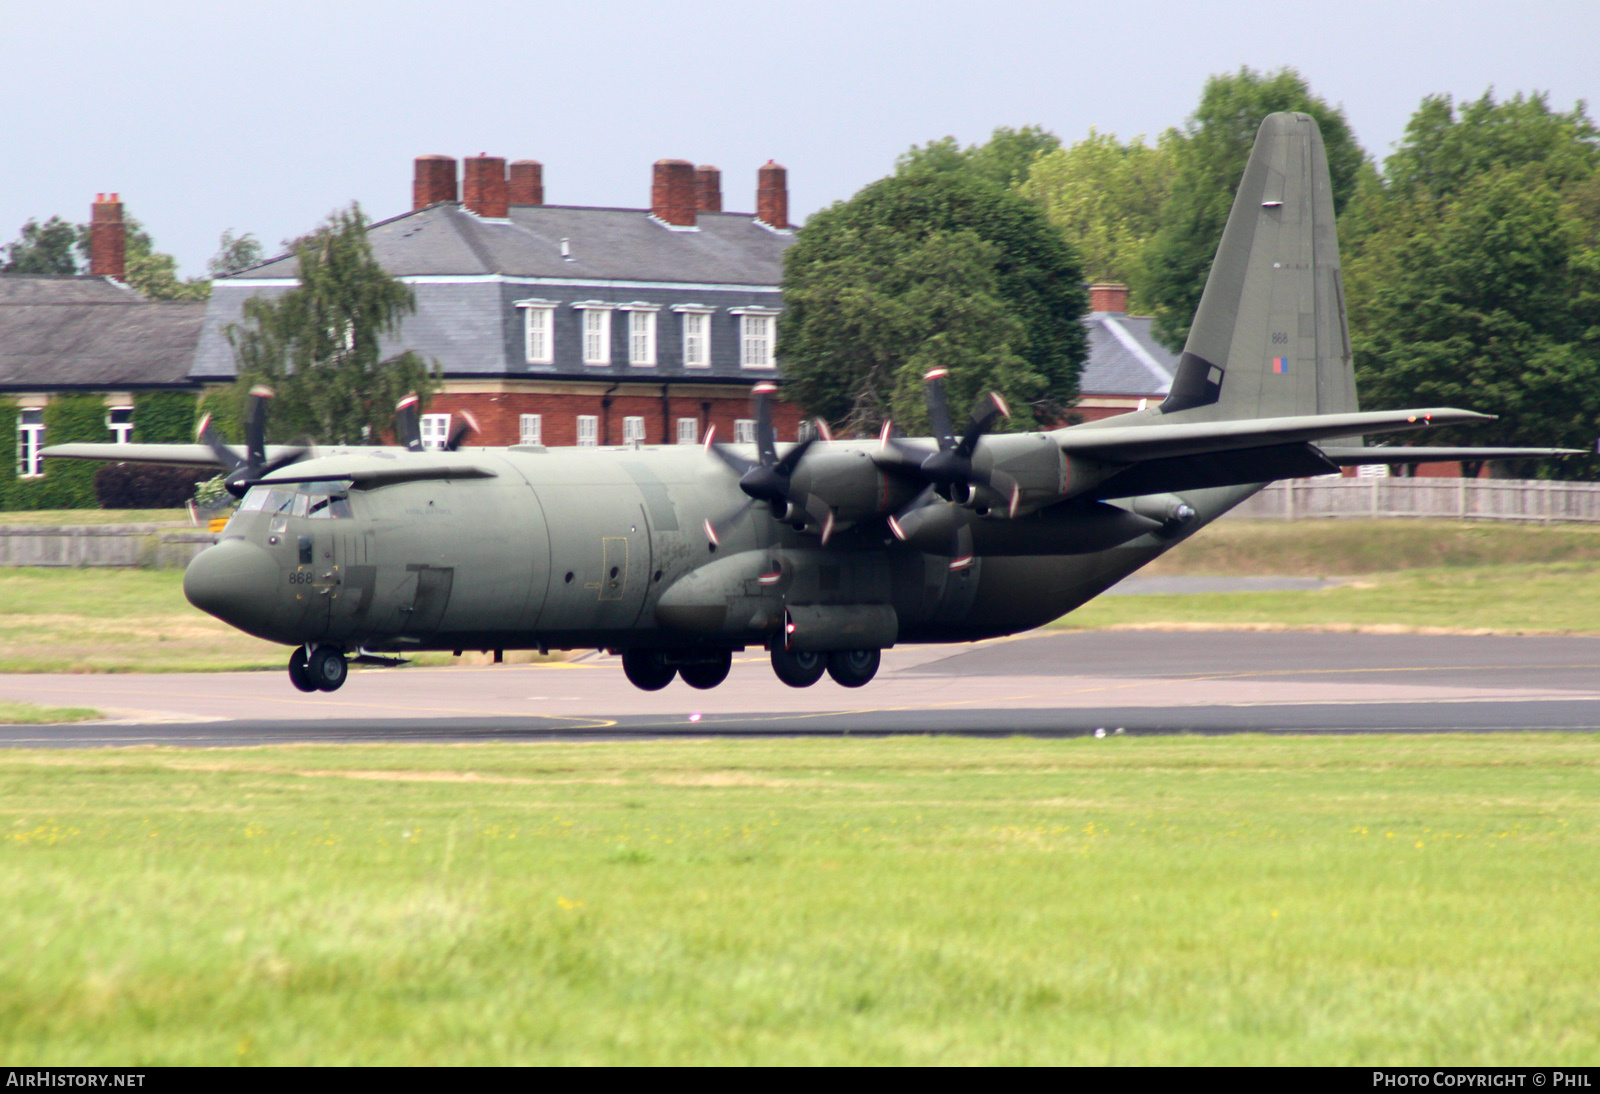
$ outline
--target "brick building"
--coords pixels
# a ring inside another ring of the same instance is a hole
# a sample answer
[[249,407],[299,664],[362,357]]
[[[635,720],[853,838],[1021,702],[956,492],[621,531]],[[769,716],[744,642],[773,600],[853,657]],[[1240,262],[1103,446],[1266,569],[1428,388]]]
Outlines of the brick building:
[[[377,263],[413,288],[418,306],[384,350],[410,349],[441,366],[444,382],[423,420],[424,438],[433,442],[448,436],[454,415],[470,410],[482,430],[469,444],[549,444],[698,443],[713,424],[723,439],[751,439],[749,388],[776,375],[775,346],[783,252],[791,244],[785,168],[771,163],[759,169],[755,213],[723,212],[720,171],[676,159],[653,165],[650,208],[635,209],[545,205],[541,164],[486,156],[467,158],[458,181],[456,160],[441,155],[416,159],[412,211],[372,225],[368,236]],[[250,296],[279,294],[296,285],[297,261],[291,254],[215,282],[190,376],[198,384],[225,382],[234,376],[233,352],[223,333]],[[794,438],[800,422],[794,408],[778,407],[775,412],[780,437]]]

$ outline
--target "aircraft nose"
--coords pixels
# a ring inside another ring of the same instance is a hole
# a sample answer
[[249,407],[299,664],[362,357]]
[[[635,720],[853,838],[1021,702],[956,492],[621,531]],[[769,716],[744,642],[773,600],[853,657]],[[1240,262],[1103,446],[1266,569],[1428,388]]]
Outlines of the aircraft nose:
[[270,630],[276,593],[281,576],[276,562],[266,551],[240,539],[227,539],[204,550],[189,563],[184,575],[184,593],[192,605],[230,624],[257,635]]

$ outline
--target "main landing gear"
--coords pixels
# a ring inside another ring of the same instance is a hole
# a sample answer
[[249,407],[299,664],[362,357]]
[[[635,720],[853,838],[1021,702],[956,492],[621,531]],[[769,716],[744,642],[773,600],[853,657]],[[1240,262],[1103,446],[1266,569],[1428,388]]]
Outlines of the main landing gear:
[[697,651],[692,654],[679,654],[657,649],[630,649],[622,653],[623,669],[629,681],[642,690],[653,691],[666,687],[675,676],[681,676],[684,682],[694,688],[703,690],[717,687],[727,678],[731,667],[732,655],[730,650]]
[[771,661],[775,673],[783,683],[796,688],[808,687],[816,683],[825,671],[840,685],[853,688],[863,686],[874,677],[881,663],[881,651],[877,649],[844,650],[827,652],[796,650],[775,646],[771,652]]
[[[727,650],[699,650],[687,652],[640,648],[622,651],[621,657],[624,673],[633,685],[645,691],[662,690],[677,676],[692,688],[707,690],[722,684],[729,675],[733,653]],[[839,685],[851,688],[861,687],[872,680],[880,667],[881,651],[875,648],[823,652],[788,649],[780,646],[771,650],[771,662],[778,679],[792,688],[812,687],[826,673]]]
[[342,650],[331,646],[318,646],[308,654],[306,646],[296,648],[289,661],[288,671],[291,682],[299,691],[308,692],[319,690],[331,692],[339,689],[344,683],[348,674],[348,666]]

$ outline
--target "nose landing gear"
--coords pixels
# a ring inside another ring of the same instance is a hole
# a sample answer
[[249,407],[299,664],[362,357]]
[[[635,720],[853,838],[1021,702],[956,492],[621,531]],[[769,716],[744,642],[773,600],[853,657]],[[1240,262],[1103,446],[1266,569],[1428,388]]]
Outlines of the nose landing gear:
[[342,650],[332,646],[318,646],[308,654],[305,645],[296,648],[289,661],[288,672],[292,684],[303,693],[319,690],[331,692],[340,688],[347,678],[348,666]]

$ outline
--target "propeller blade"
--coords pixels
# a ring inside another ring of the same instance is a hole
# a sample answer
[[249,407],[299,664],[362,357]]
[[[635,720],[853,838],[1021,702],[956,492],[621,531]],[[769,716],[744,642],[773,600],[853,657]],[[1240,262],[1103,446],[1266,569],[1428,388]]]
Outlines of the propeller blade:
[[890,516],[888,522],[891,531],[898,539],[905,541],[915,532],[917,523],[915,515],[938,500],[934,485],[929,484],[897,513]]
[[703,527],[709,542],[714,545],[720,544],[721,534],[737,521],[746,515],[755,503],[755,499],[749,499],[733,509],[714,519],[708,519],[703,522]]
[[752,390],[752,399],[755,405],[756,423],[756,441],[759,459],[762,465],[770,467],[775,465],[778,461],[776,450],[776,436],[771,417],[770,399],[777,389],[774,383],[759,383]]
[[1009,409],[1002,398],[996,393],[991,392],[979,397],[976,401],[969,425],[956,449],[963,457],[970,458],[979,440],[997,417],[1010,417]]
[[246,442],[246,464],[251,470],[250,478],[259,477],[261,467],[265,464],[266,426],[268,404],[275,394],[272,388],[263,385],[256,385],[249,392],[245,418]]
[[462,420],[452,432],[444,447],[446,451],[457,451],[463,441],[468,435],[479,433],[480,429],[476,420],[470,412],[464,410],[459,413]]
[[1020,486],[1014,478],[1005,472],[997,470],[991,470],[987,472],[975,471],[972,477],[973,482],[981,484],[1006,499],[1009,519],[1016,517],[1020,504]]
[[783,458],[772,465],[776,471],[786,477],[792,474],[794,470],[807,451],[818,438],[815,435],[797,443]]
[[218,463],[226,471],[231,473],[245,462],[244,458],[228,446],[217,432],[212,422],[211,415],[207,414],[202,419],[197,428],[197,437],[212,449]]
[[949,570],[953,572],[970,567],[974,560],[973,538],[970,526],[966,521],[961,521],[954,530],[951,539]]
[[931,426],[942,450],[949,450],[955,446],[955,442],[944,389],[944,381],[948,374],[948,369],[939,368],[928,371],[924,376],[925,394]]
[[791,504],[805,511],[810,521],[818,527],[823,545],[827,544],[834,530],[835,520],[832,508],[821,498],[814,494],[807,494],[802,497],[791,498]]
[[708,434],[706,446],[707,451],[721,460],[734,472],[742,476],[759,465],[751,462],[733,452],[723,445],[713,441],[714,431]]
[[409,451],[418,452],[423,451],[419,419],[419,396],[415,393],[410,393],[396,405],[396,441]]

